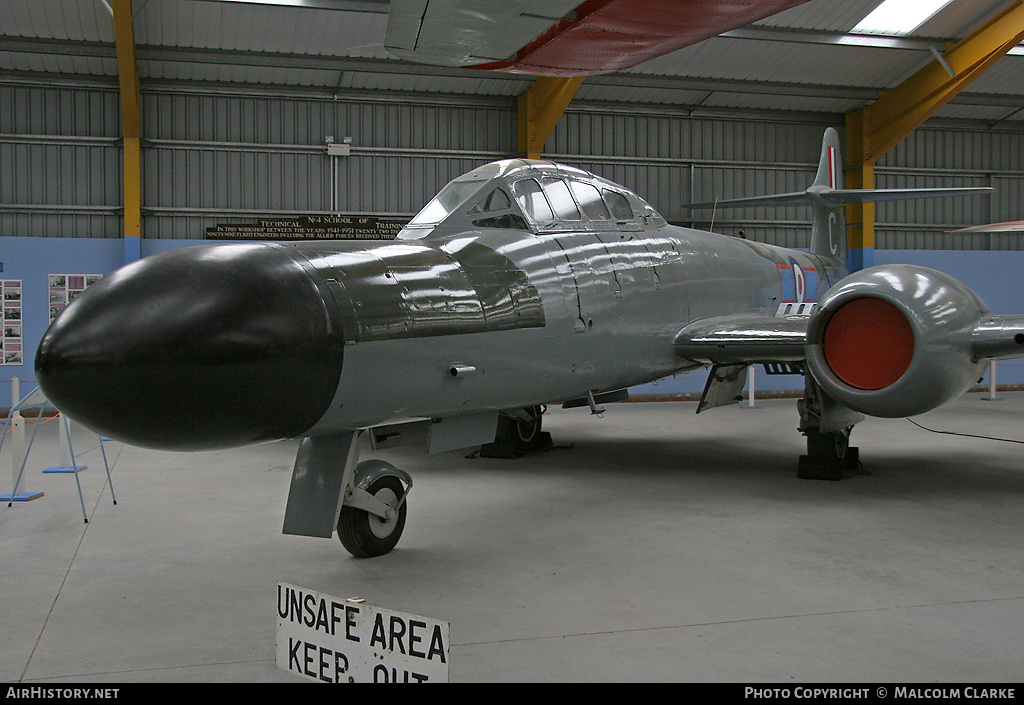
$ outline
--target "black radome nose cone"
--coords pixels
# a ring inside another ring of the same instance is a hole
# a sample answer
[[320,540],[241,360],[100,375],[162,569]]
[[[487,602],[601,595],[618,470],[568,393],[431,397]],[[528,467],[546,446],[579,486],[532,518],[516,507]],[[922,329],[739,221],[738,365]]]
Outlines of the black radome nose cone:
[[138,446],[176,450],[224,448],[302,435],[324,414],[336,390],[342,366],[343,339],[332,296],[304,267],[300,256],[287,246],[264,244],[222,244],[186,248],[146,258],[120,269],[89,288],[65,309],[44,335],[36,355],[36,378],[50,401],[61,411],[100,434]]

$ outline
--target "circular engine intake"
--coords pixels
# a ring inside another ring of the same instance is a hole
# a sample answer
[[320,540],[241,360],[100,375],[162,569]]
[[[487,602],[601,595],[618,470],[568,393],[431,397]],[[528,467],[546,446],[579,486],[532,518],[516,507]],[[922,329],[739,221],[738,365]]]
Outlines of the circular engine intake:
[[914,333],[906,317],[895,305],[884,299],[871,296],[850,299],[838,307],[829,320],[823,332],[822,347],[824,357],[829,367],[841,381],[857,389],[868,390],[879,390],[890,386],[898,381],[910,366],[914,352]]
[[983,364],[971,355],[970,334],[981,319],[989,313],[981,299],[959,281],[941,272],[911,265],[884,265],[856,272],[844,279],[825,294],[808,323],[807,368],[821,388],[837,401],[858,412],[878,417],[900,417],[921,414],[964,392],[980,375]]

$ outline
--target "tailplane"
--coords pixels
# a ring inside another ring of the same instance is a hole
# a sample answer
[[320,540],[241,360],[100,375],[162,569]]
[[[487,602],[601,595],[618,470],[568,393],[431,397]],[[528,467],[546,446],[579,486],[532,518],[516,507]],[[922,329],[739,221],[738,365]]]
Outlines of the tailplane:
[[695,204],[683,206],[692,209],[807,204],[812,205],[813,213],[810,253],[830,257],[845,258],[846,231],[844,208],[845,204],[986,193],[993,192],[993,188],[872,189],[845,189],[843,183],[843,167],[838,132],[830,126],[824,133],[818,167],[813,184],[804,191]]

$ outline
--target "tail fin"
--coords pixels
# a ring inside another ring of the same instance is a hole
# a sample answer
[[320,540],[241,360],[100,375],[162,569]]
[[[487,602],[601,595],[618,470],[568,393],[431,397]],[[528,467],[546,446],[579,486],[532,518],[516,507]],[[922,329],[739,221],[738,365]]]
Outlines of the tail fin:
[[[845,210],[842,204],[832,204],[816,198],[809,198],[813,213],[811,237],[809,250],[812,254],[829,256],[846,260],[846,233]],[[845,191],[842,159],[838,133],[832,127],[826,129],[823,138],[817,173],[813,185],[804,193],[833,193]]]
[[990,193],[992,188],[874,189],[844,189],[843,184],[843,165],[837,130],[830,127],[824,133],[818,167],[813,184],[804,191],[685,205],[684,208],[697,209],[720,207],[748,207],[752,206],[808,204],[812,206],[813,214],[810,250],[811,254],[845,258],[845,217],[843,206],[848,203],[902,200],[917,198]]

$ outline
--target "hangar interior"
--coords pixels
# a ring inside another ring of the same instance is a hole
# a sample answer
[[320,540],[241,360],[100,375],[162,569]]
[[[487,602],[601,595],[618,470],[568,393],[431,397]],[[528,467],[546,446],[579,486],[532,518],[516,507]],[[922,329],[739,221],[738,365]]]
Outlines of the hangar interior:
[[[1000,400],[970,394],[921,420],[926,425],[973,434],[975,438],[931,434],[906,422],[865,421],[856,431],[867,473],[839,483],[798,482],[793,471],[801,443],[791,399],[694,415],[691,402],[615,405],[599,420],[577,410],[550,410],[554,451],[506,463],[454,454],[401,458],[419,476],[406,537],[396,552],[368,562],[352,559],[335,544],[279,534],[295,443],[284,442],[229,452],[174,454],[110,445],[116,506],[92,456],[80,515],[69,477],[34,476],[47,498],[0,510],[4,631],[13,637],[0,655],[0,680],[33,683],[72,681],[297,681],[274,665],[274,593],[278,581],[452,621],[451,680],[1010,681],[1020,680],[1022,484],[1016,446],[987,439],[1018,437],[1024,369],[1011,360],[999,363]],[[0,276],[21,306],[5,327],[0,406],[5,408],[14,377],[32,384],[32,353],[50,321],[57,281],[69,297],[72,277],[97,277],[146,255],[204,242],[225,226],[324,216],[403,224],[451,179],[486,162],[534,153],[596,173],[644,196],[669,222],[797,249],[809,246],[810,214],[793,206],[693,212],[685,204],[801,190],[814,178],[823,130],[834,126],[844,138],[847,185],[878,188],[993,187],[984,197],[882,203],[846,215],[863,225],[848,242],[869,261],[922,263],[961,278],[997,313],[1023,312],[1021,232],[951,232],[962,228],[1020,220],[1024,191],[1024,13],[1020,1],[953,0],[905,33],[857,29],[880,0],[813,0],[624,70],[584,78],[561,108],[540,115],[555,123],[541,145],[523,142],[533,118],[523,104],[545,85],[533,75],[434,65],[395,57],[384,48],[389,0],[0,0]],[[639,388],[642,395],[700,392],[705,378],[694,375]],[[758,378],[759,389],[801,390],[799,378]],[[43,465],[59,443],[52,423],[41,430]],[[895,126],[897,142],[881,145],[878,125]]]

